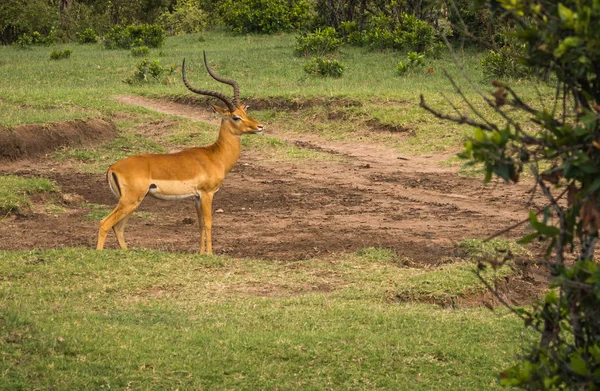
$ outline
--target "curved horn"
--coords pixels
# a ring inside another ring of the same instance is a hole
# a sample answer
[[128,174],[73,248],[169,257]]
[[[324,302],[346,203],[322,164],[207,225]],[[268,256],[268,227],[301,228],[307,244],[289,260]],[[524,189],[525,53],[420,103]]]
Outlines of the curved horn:
[[192,87],[187,79],[185,69],[185,57],[182,64],[182,73],[183,81],[186,87],[191,91],[198,94],[210,96],[217,98],[224,102],[228,108],[230,112],[235,111],[235,107],[229,99],[222,93],[209,90],[203,90]]
[[232,86],[234,90],[234,95],[233,102],[236,106],[240,106],[239,97],[239,87],[236,81],[230,79],[226,79],[219,76],[214,73],[213,72],[209,66],[207,60],[205,51],[203,51],[204,57],[204,62],[207,70],[211,77],[212,77],[216,80],[222,83],[228,84]]

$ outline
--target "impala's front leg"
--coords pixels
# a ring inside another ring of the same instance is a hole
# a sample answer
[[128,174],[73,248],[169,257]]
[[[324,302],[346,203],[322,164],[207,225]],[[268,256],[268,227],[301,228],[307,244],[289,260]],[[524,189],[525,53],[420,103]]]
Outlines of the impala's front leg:
[[[212,255],[212,238],[211,234],[212,224],[212,207],[213,195],[214,193],[210,192],[206,192],[202,191],[201,194],[201,212],[202,218],[201,227],[201,247],[200,252]],[[206,243],[206,247],[204,247],[204,243]]]
[[200,195],[199,195],[195,197],[195,199],[196,209],[198,218],[200,235],[200,252],[201,254],[205,252],[206,244],[206,239],[204,225],[204,220],[202,212],[201,197]]

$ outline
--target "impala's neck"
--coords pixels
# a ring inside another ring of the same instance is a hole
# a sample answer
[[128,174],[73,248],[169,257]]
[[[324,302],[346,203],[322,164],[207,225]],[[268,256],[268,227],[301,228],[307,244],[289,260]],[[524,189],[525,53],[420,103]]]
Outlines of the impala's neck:
[[218,139],[210,147],[216,157],[223,165],[225,169],[225,174],[227,174],[234,166],[239,158],[241,149],[241,136],[235,135],[231,132],[230,127],[231,125],[228,121],[222,120]]

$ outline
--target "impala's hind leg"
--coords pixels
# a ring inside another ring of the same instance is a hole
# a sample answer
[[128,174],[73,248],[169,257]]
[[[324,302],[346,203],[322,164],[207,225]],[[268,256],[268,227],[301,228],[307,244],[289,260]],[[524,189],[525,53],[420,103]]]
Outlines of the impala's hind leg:
[[124,229],[127,222],[131,216],[133,212],[132,210],[132,213],[123,218],[112,227],[113,230],[117,239],[119,246],[122,250],[127,248],[127,246],[124,239]]
[[121,199],[115,209],[105,218],[101,222],[98,237],[97,249],[100,250],[104,248],[106,237],[110,229],[113,228],[117,237],[117,240],[121,249],[125,249],[126,247],[124,239],[124,227],[127,220],[139,205],[143,199],[142,199],[127,203],[128,204],[123,203]]

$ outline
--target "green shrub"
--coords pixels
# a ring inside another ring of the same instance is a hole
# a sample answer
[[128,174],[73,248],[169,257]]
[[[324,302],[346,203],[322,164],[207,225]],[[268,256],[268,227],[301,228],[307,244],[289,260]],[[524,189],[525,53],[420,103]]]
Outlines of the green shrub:
[[148,55],[149,53],[149,48],[146,46],[138,46],[140,47],[135,47],[130,50],[130,52],[131,56],[136,57],[143,57]]
[[224,0],[219,8],[219,13],[225,24],[227,26],[237,33],[264,33],[268,34],[297,29],[305,25],[309,19],[309,0],[303,0],[293,1],[285,0]]
[[301,35],[296,38],[295,54],[305,56],[311,54],[320,56],[329,53],[336,52],[342,43],[342,39],[338,38],[337,33],[334,28],[330,27],[323,29],[318,29],[311,33]]
[[82,44],[97,43],[98,39],[98,36],[94,29],[90,28],[88,28],[80,32],[76,33],[76,38],[79,43]]
[[326,77],[332,77],[337,78],[341,77],[344,71],[344,65],[340,62],[336,60],[325,59],[321,57],[316,57],[309,61],[304,64],[304,71],[309,74],[314,75],[318,75]]
[[130,49],[134,47],[145,46],[153,48],[161,47],[165,39],[165,33],[162,27],[157,25],[144,24],[140,25],[130,25],[126,27],[124,26],[118,25],[112,28],[104,37],[104,45],[106,49]]
[[363,46],[365,43],[365,39],[364,34],[360,31],[356,22],[352,21],[347,21],[345,22],[341,22],[338,28],[338,34],[342,37],[343,41],[351,45],[356,46]]
[[408,61],[410,66],[414,67],[418,67],[426,65],[425,64],[425,57],[424,55],[417,52],[412,51],[407,53]]
[[204,31],[208,21],[208,16],[206,12],[201,9],[200,0],[179,0],[176,4],[172,12],[165,12],[161,14],[157,21],[160,26],[170,35],[178,35],[196,33],[200,33]]
[[50,59],[55,60],[57,60],[69,58],[72,52],[70,49],[66,49],[62,51],[53,50],[50,55]]
[[124,82],[131,85],[149,83],[164,83],[171,84],[172,76],[176,69],[176,65],[173,65],[166,67],[160,65],[158,60],[151,61],[145,58],[142,62],[137,65],[134,74],[127,78]]
[[403,75],[404,74],[408,71],[409,67],[409,66],[402,61],[399,61],[399,62],[397,66],[397,71],[399,75]]
[[426,56],[429,57],[436,59],[440,59],[446,47],[444,43],[438,41],[438,42],[429,47],[425,52]]
[[20,48],[28,48],[33,45],[48,46],[56,42],[56,37],[55,30],[52,30],[50,34],[46,36],[44,36],[35,30],[31,35],[25,33],[21,34],[15,43],[16,46]]
[[515,78],[519,78],[527,76],[529,72],[526,67],[519,62],[516,54],[507,45],[497,51],[491,50],[488,53],[480,62],[483,70],[484,76],[489,79],[497,79],[514,77]]
[[436,37],[435,32],[432,26],[426,22],[418,19],[413,15],[407,14],[403,14],[399,24],[395,22],[393,18],[385,15],[376,16],[371,19],[368,27],[364,33],[364,41],[369,44],[372,48],[381,49],[390,49],[416,51],[422,53],[430,49],[436,42]]
[[26,49],[33,45],[33,38],[29,35],[25,33],[19,36],[14,44],[14,46],[22,49]]

